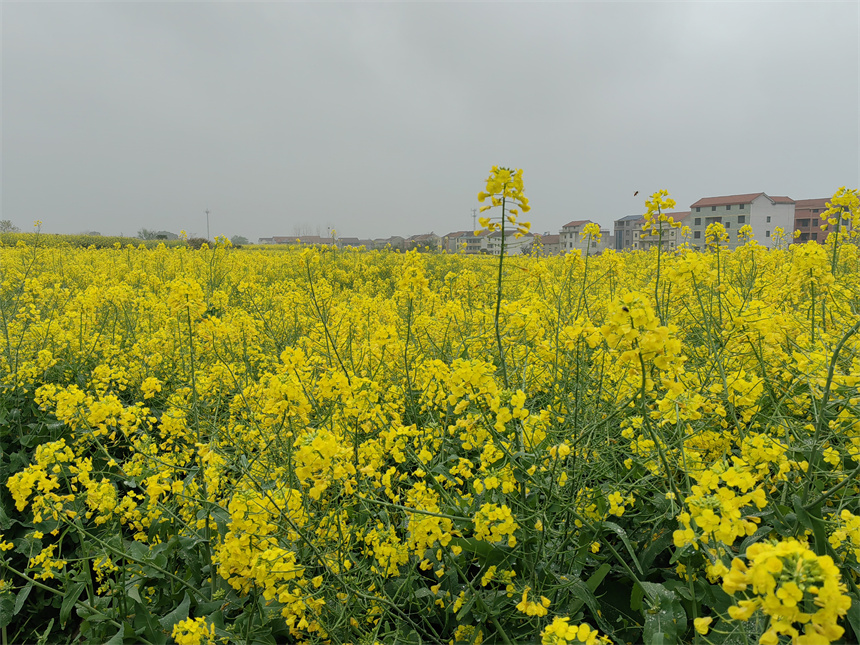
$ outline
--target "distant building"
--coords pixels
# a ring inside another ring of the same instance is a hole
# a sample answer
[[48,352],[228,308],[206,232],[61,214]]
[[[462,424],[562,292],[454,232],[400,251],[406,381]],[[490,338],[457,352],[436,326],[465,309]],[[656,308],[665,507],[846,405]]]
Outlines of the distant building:
[[439,250],[441,243],[441,237],[432,232],[425,234],[413,235],[406,239],[406,250],[417,249],[422,249]]
[[391,236],[387,238],[377,238],[371,241],[371,245],[368,247],[376,250],[382,250],[387,248],[403,251],[405,247],[405,238],[398,236]]
[[560,253],[560,235],[556,234],[554,235],[546,233],[548,234],[534,234],[534,243],[537,244],[539,242],[542,247],[542,255],[547,256],[552,255],[556,255]]
[[827,231],[821,231],[821,225],[825,223],[821,216],[827,209],[828,198],[818,198],[814,199],[795,200],[794,225],[793,230],[800,232],[799,236],[792,241],[796,243],[803,243],[811,240],[821,243],[826,239]]
[[[668,212],[663,214],[671,217],[676,222],[680,222],[682,227],[674,228],[664,223],[662,239],[662,248],[665,250],[673,250],[681,245],[684,241],[681,236],[681,231],[683,227],[688,225],[688,220],[691,214],[690,210],[682,212]],[[659,235],[655,234],[645,234],[640,232],[640,239],[638,244],[638,248],[644,250],[648,250],[657,246],[660,239]]]
[[262,238],[258,238],[258,244],[266,244],[289,245],[297,244],[302,245],[329,245],[333,243],[333,239],[329,237],[309,236],[277,236]]
[[635,249],[639,248],[641,228],[645,221],[643,215],[629,215],[614,221],[614,231],[613,248],[618,251]]
[[[532,243],[534,238],[533,234],[529,233],[516,238],[517,230],[506,230],[504,237],[505,255],[519,255],[525,253]],[[501,252],[502,240],[502,235],[501,231],[496,231],[488,235],[487,244],[487,249],[489,254],[498,256]]]
[[489,253],[488,248],[488,243],[489,231],[485,230],[481,230],[477,234],[473,231],[469,232],[460,239],[460,244],[464,243],[466,247],[466,254],[485,254]]
[[746,225],[751,225],[756,241],[768,248],[773,248],[774,242],[773,233],[778,226],[790,237],[793,232],[795,204],[794,200],[784,196],[769,196],[762,192],[756,193],[703,198],[691,205],[691,218],[692,244],[702,250],[705,246],[705,232],[708,225],[716,221],[722,224],[729,236],[729,248],[735,249],[739,245],[737,233],[740,228]]
[[593,223],[591,220],[577,220],[566,223],[560,230],[559,235],[559,245],[561,253],[567,253],[576,249],[584,250],[587,243],[580,239],[583,228],[588,224]]
[[441,250],[448,253],[456,253],[460,251],[460,247],[464,244],[466,238],[474,234],[474,231],[455,231],[441,237]]

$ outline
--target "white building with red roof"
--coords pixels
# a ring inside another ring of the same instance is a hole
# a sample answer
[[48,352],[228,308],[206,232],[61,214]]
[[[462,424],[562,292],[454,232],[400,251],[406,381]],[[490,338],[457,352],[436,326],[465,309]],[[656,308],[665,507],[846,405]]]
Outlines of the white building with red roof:
[[592,220],[575,220],[564,225],[559,232],[559,253],[565,254],[577,249],[584,253],[588,250],[590,254],[597,254],[608,248],[611,236],[610,232],[601,228],[601,241],[582,239],[582,235],[584,228],[587,224],[594,223]]
[[691,213],[688,224],[692,232],[692,245],[701,249],[705,248],[706,229],[709,224],[718,222],[722,224],[729,236],[729,248],[735,248],[739,245],[738,238],[738,230],[746,225],[751,225],[756,242],[772,249],[775,245],[774,233],[776,228],[781,228],[790,240],[794,225],[795,200],[784,196],[770,196],[765,193],[755,193],[703,198],[690,205]]

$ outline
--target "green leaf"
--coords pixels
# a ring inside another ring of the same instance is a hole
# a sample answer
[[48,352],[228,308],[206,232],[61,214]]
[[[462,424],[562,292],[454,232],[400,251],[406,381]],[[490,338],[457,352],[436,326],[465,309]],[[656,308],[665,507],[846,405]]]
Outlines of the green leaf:
[[642,607],[642,601],[644,597],[644,590],[640,584],[634,584],[633,588],[631,592],[630,604],[630,608],[635,611],[641,611]]
[[0,504],[0,530],[6,531],[17,521],[10,518],[6,512],[2,504]]
[[473,593],[471,596],[456,615],[456,620],[459,622],[463,622],[463,620],[470,611],[476,600],[477,596]]
[[136,578],[127,583],[126,588],[126,595],[137,602],[143,604],[143,600],[140,594],[139,585],[140,579]]
[[64,628],[71,612],[87,584],[80,582],[72,585],[70,589],[64,594],[59,617],[60,625]]
[[823,519],[815,516],[803,508],[803,502],[799,496],[793,494],[792,499],[795,512],[798,520],[804,527],[813,531],[817,555],[825,555],[830,553],[830,546],[825,534],[825,529]]
[[680,637],[686,632],[687,624],[686,613],[677,595],[660,583],[640,582],[647,597],[646,605],[642,612],[644,619],[643,641],[648,645],[666,645],[679,642]]
[[159,624],[151,614],[146,603],[135,602],[134,631],[134,635],[141,635],[148,641],[154,645],[163,645],[168,640],[164,630],[161,629]]
[[624,529],[613,522],[604,521],[602,526],[608,528],[619,536],[626,548],[632,560],[640,574],[644,575],[643,571],[634,549],[628,538]]
[[646,571],[650,570],[651,566],[658,555],[667,549],[673,542],[673,533],[667,530],[653,541],[645,550],[642,556],[641,561],[642,568]]
[[598,587],[606,576],[611,571],[611,567],[608,563],[604,563],[589,577],[585,584],[594,593]]
[[34,558],[42,549],[42,540],[30,536],[11,540],[15,547],[15,551],[28,558]]
[[4,593],[0,598],[0,628],[4,628],[11,623],[14,616],[13,605],[14,605],[11,593]]
[[744,554],[749,546],[758,541],[772,532],[774,528],[768,525],[763,525],[751,535],[750,535],[744,539],[739,548],[739,553]]
[[[849,594],[851,601],[851,605],[847,613],[847,619],[854,633],[853,642],[860,642],[860,600],[853,594]],[[852,642],[852,639],[844,639],[848,642]]]
[[117,631],[117,633],[108,640],[105,645],[123,645],[124,641],[125,630],[126,629],[122,628]]
[[163,629],[168,631],[172,631],[173,626],[177,623],[188,618],[190,606],[190,599],[188,593],[185,592],[183,599],[177,608],[158,620]]
[[[591,588],[591,583],[597,574],[593,574],[587,583],[580,580],[575,580],[570,583],[569,587],[576,598],[570,604],[567,613],[572,616],[576,615],[580,610],[583,604],[586,604],[597,622],[600,629],[611,634],[612,628],[605,620],[602,615],[600,602],[595,595],[594,590],[598,587]],[[599,577],[601,582],[603,578],[604,574]],[[602,566],[610,566],[606,564]]]
[[33,582],[30,582],[18,592],[16,601],[14,606],[13,615],[17,615],[22,608],[33,587]]

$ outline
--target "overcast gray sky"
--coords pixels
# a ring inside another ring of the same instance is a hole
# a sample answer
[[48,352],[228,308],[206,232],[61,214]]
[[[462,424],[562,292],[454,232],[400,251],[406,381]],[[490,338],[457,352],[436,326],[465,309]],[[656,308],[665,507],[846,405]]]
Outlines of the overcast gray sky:
[[762,191],[798,199],[830,196],[840,186],[860,187],[860,2],[415,3],[157,2],[0,2],[2,26],[2,217],[27,230],[39,218],[46,232],[72,233],[90,230],[131,236],[142,227],[205,235],[208,206],[211,235],[273,236],[336,228],[341,236],[377,237],[470,229],[477,196],[492,164],[523,168],[534,231],[554,231],[572,219],[592,219],[608,226],[617,217],[643,212],[646,195],[666,187],[683,210],[700,197]]

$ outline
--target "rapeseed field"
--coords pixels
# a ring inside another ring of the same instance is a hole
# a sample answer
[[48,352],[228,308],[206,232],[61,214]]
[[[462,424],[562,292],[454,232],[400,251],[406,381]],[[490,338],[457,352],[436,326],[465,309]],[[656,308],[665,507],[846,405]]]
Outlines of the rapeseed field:
[[[817,644],[860,639],[860,253],[850,230],[860,230],[857,191],[840,190],[833,198],[828,242],[762,247],[743,229],[746,244],[729,252],[721,226],[708,229],[707,248],[579,255],[495,257],[347,249],[246,250],[219,239],[213,248],[77,248],[42,244],[39,234],[0,249],[0,448],[2,452],[0,625],[6,642],[215,643],[778,643]],[[481,226],[528,232],[521,173],[495,168],[480,199],[491,208]],[[662,190],[647,202],[649,232],[676,225],[664,214],[671,200]]]

